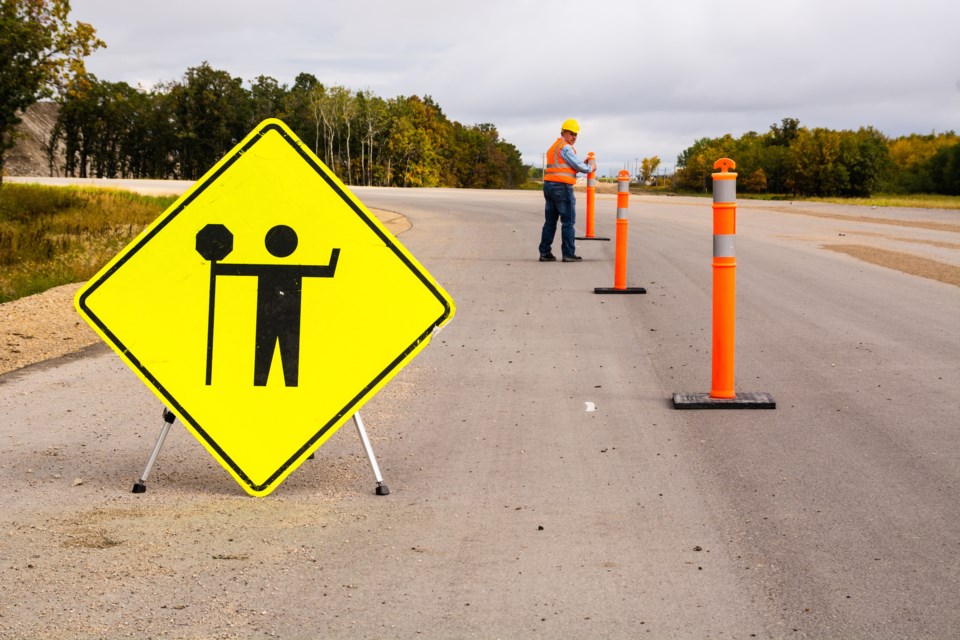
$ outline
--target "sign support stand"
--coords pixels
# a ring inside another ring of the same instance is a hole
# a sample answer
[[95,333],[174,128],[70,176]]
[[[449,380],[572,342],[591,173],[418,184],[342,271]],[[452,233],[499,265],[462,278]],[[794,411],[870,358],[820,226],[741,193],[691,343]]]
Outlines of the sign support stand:
[[353,419],[375,476],[376,482],[376,487],[375,491],[376,495],[389,495],[390,489],[385,485],[370,442],[365,429],[364,423],[358,411],[353,414]]
[[[149,458],[144,470],[139,479],[133,486],[132,493],[145,493],[147,479],[155,463],[163,444],[176,417],[169,409],[164,408],[163,413],[164,423],[160,434]],[[365,429],[364,422],[358,411],[353,414],[353,419],[376,480],[375,495],[389,495],[390,491],[385,483]],[[315,457],[311,454],[310,458]]]
[[160,434],[143,472],[140,478],[134,485],[132,491],[134,493],[146,493],[146,481],[158,456],[159,452],[172,425],[175,420],[175,416],[170,410],[165,407],[163,411],[164,424]]

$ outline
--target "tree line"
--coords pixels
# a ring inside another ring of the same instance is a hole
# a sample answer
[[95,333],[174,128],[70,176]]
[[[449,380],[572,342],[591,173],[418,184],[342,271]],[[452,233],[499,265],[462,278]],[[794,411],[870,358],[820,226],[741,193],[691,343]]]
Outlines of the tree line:
[[[301,73],[289,87],[266,75],[248,83],[206,63],[188,69],[182,78],[148,90],[100,80],[86,72],[83,59],[104,45],[90,24],[69,21],[70,0],[0,0],[0,179],[2,183],[5,152],[15,145],[14,134],[23,112],[38,100],[55,96],[61,110],[48,147],[51,169],[73,176],[198,179],[266,116],[281,117],[345,183],[366,185],[510,188],[521,185],[535,170],[524,166],[518,149],[501,138],[493,124],[464,125],[448,119],[431,97],[401,96],[386,100],[366,91],[324,85],[310,73]],[[875,192],[960,194],[960,140],[954,131],[889,138],[870,126],[852,132],[802,127],[797,119],[785,118],[767,132],[699,139],[678,156],[674,186],[681,189],[709,191],[713,162],[722,156],[736,159],[741,191],[809,196],[867,196]],[[654,175],[660,158],[645,159],[641,172],[646,183]],[[62,167],[53,165],[59,149],[64,151]]]
[[164,83],[149,91],[120,82],[102,81],[92,75],[77,76],[59,98],[60,114],[49,145],[51,163],[58,148],[64,151],[64,174],[76,177],[197,179],[266,117],[280,117],[329,168],[348,184],[412,187],[513,188],[527,181],[527,170],[516,147],[501,138],[493,124],[464,125],[450,120],[430,97],[404,96],[384,100],[368,91],[355,91],[339,85],[325,85],[310,73],[300,73],[290,87],[269,76],[258,76],[247,88],[242,80],[205,63],[188,69],[181,80]]
[[928,193],[960,195],[960,139],[955,132],[920,134],[889,138],[872,127],[864,127],[856,131],[801,127],[798,119],[785,118],[764,134],[749,132],[737,138],[728,134],[720,138],[702,138],[678,155],[675,187],[688,190],[709,191],[714,161],[725,156],[737,162],[738,190],[749,193],[766,193],[826,197],[866,197],[874,193]]

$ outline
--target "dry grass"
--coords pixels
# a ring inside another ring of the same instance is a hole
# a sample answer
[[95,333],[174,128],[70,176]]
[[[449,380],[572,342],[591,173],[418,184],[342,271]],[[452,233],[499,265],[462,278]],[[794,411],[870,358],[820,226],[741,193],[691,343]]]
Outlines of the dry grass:
[[932,208],[960,210],[960,197],[956,196],[927,194],[893,195],[878,194],[867,198],[807,198],[803,200],[849,205],[889,207]]
[[10,301],[60,285],[88,279],[174,201],[174,197],[143,196],[123,191],[83,188],[12,184],[6,183],[0,190],[0,302]]

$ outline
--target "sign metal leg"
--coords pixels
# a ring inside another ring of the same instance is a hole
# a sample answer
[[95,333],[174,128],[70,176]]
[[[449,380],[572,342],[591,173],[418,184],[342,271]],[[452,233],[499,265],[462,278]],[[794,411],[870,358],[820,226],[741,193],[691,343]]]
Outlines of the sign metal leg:
[[390,491],[384,482],[370,442],[365,429],[364,423],[358,411],[352,416],[374,473],[377,485],[375,490],[376,495],[389,495]]
[[164,423],[160,434],[144,470],[140,478],[134,485],[132,491],[134,493],[142,493],[146,492],[146,482],[149,475],[171,426],[176,419],[174,414],[168,409],[164,407],[163,414]]

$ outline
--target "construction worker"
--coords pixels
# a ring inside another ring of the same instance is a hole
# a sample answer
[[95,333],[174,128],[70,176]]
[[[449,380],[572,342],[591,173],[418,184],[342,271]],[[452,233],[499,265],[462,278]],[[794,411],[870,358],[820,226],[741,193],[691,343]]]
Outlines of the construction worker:
[[580,128],[579,123],[574,119],[567,119],[561,126],[561,135],[547,152],[543,188],[545,203],[545,221],[543,225],[539,250],[541,262],[554,262],[557,258],[552,254],[551,246],[555,237],[558,218],[561,223],[561,250],[563,262],[576,262],[582,260],[575,252],[575,229],[576,205],[573,187],[578,173],[589,173],[593,168],[578,158],[572,144],[576,141]]

